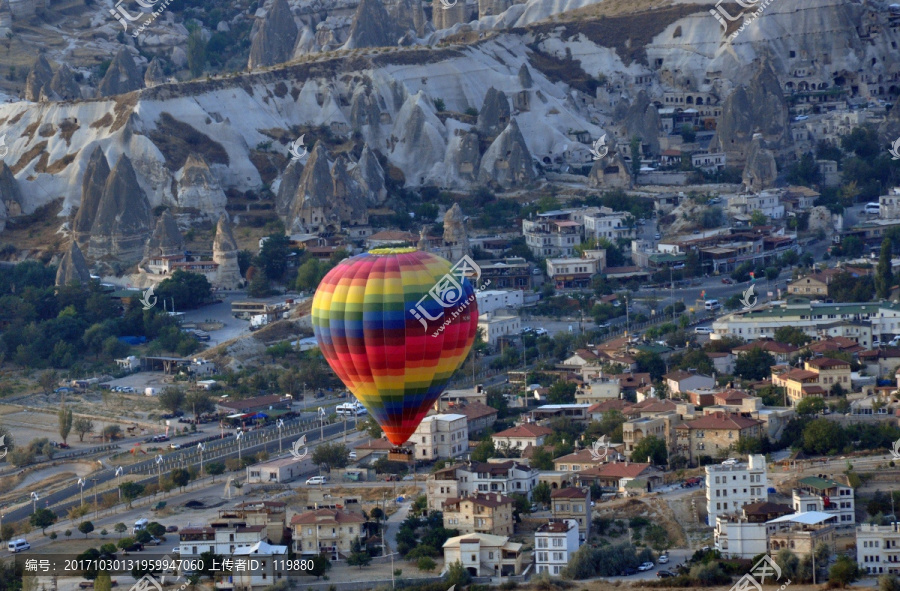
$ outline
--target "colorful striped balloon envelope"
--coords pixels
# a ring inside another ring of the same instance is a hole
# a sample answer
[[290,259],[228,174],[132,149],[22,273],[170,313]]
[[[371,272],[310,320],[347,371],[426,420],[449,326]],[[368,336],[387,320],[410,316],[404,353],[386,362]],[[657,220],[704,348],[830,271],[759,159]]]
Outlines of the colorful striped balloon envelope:
[[324,357],[340,379],[377,421],[393,444],[399,446],[406,442],[443,391],[450,378],[466,358],[476,336],[478,316],[474,287],[465,274],[472,269],[461,263],[453,266],[441,256],[411,248],[380,248],[346,259],[328,273],[317,288],[312,304],[312,319],[315,335]]

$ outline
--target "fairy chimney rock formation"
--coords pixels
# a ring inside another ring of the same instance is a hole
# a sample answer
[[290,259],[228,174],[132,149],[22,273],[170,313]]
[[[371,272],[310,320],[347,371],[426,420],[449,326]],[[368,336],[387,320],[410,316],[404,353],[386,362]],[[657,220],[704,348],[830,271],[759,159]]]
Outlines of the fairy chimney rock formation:
[[452,262],[456,262],[464,256],[470,254],[470,245],[465,226],[465,218],[458,203],[455,203],[445,214],[443,220],[443,225],[444,229],[443,236],[444,256]]
[[504,93],[491,86],[487,92],[481,109],[479,113],[476,125],[477,130],[483,137],[489,141],[494,140],[507,126],[510,120],[510,107],[508,99]]
[[177,199],[179,207],[195,209],[211,218],[215,219],[224,212],[227,199],[225,194],[218,181],[212,173],[205,159],[201,156],[190,154],[187,158],[183,167],[176,175],[177,187]]
[[239,247],[232,233],[231,226],[226,215],[222,214],[219,218],[213,245],[213,261],[218,264],[216,286],[223,289],[234,289],[240,287],[243,283],[238,262]]
[[42,53],[37,59],[26,79],[24,93],[25,99],[29,101],[36,102],[40,100],[41,93],[44,87],[50,82],[53,77],[53,73],[49,63]]
[[154,231],[146,245],[144,255],[144,259],[172,256],[182,254],[184,250],[184,240],[175,220],[169,210],[165,210],[157,221]]
[[111,258],[125,264],[132,264],[140,261],[143,253],[143,249],[151,230],[151,213],[149,201],[137,181],[133,167],[129,158],[123,155],[110,173],[104,188],[90,233],[88,255],[92,258]]
[[86,166],[82,181],[81,203],[73,221],[73,232],[76,240],[83,245],[87,244],[102,195],[110,173],[108,162],[101,148],[99,146],[94,149]]
[[395,47],[402,33],[394,20],[389,14],[381,0],[361,0],[354,15],[348,39],[344,47],[350,49],[372,47]]
[[273,0],[252,42],[248,63],[250,69],[278,64],[288,61],[292,55],[299,31],[288,4],[285,0]]
[[494,182],[505,188],[524,185],[533,182],[536,177],[531,155],[515,118],[513,118],[507,127],[497,138],[486,151],[481,161],[480,180],[484,182]]
[[116,55],[98,87],[98,95],[102,97],[112,96],[126,93],[141,89],[143,78],[129,51],[123,47]]
[[55,286],[63,286],[77,282],[85,287],[91,280],[89,268],[84,256],[76,241],[73,240],[70,244],[69,248],[63,256],[59,264],[55,281]]

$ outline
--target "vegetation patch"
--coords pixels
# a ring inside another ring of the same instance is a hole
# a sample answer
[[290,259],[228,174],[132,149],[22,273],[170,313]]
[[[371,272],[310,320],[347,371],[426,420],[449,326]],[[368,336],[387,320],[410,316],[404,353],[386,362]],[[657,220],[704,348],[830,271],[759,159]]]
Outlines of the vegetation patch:
[[156,128],[148,133],[149,137],[160,150],[164,157],[168,168],[173,172],[182,168],[188,156],[192,154],[203,156],[208,164],[216,164],[229,165],[229,159],[223,146],[184,122],[176,120],[170,113],[163,112],[157,121]]

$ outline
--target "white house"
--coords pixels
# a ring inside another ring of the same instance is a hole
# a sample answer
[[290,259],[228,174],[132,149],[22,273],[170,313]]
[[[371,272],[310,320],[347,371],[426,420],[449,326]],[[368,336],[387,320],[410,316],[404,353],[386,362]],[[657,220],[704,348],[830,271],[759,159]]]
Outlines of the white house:
[[799,479],[797,487],[792,490],[792,506],[797,513],[815,511],[827,513],[836,516],[837,525],[855,524],[855,511],[854,488],[829,479],[812,476]]
[[856,531],[856,544],[857,562],[861,568],[864,568],[867,574],[900,574],[900,523],[895,521],[887,525],[859,524]]
[[508,576],[520,574],[522,569],[521,552],[522,544],[510,542],[508,537],[481,533],[472,533],[450,538],[443,545],[445,566],[459,561],[472,576],[495,576],[499,573],[503,576]]
[[521,331],[521,322],[519,317],[501,310],[480,314],[478,320],[478,329],[483,331],[485,342],[491,347],[497,347],[500,338],[505,337],[518,336]]
[[488,290],[478,291],[476,294],[477,307],[480,314],[507,309],[517,309],[522,307],[524,303],[524,290],[512,289],[510,290]]
[[468,452],[468,429],[466,416],[459,414],[439,414],[425,417],[414,432],[409,441],[414,444],[414,452],[417,459],[428,460],[449,459],[458,457]]
[[579,532],[578,523],[572,519],[565,519],[561,520],[554,520],[540,526],[535,533],[535,564],[537,573],[546,573],[552,576],[558,576],[562,570],[567,566],[570,559],[579,547]]
[[737,513],[746,505],[767,500],[768,477],[765,456],[761,455],[750,455],[748,463],[720,464],[706,466],[706,495],[708,519],[708,524],[714,526],[716,522],[716,517],[728,513]]
[[493,434],[491,437],[494,443],[495,447],[508,447],[514,449],[524,449],[529,445],[536,447],[543,445],[545,438],[553,432],[551,429],[535,424],[527,423]]
[[[248,591],[270,587],[280,581],[286,581],[290,573],[283,561],[287,558],[287,546],[271,545],[264,541],[260,541],[252,546],[240,548],[235,551],[233,557],[235,565],[230,575],[234,586],[234,591]],[[238,568],[238,560],[242,564],[246,568]]]
[[299,460],[292,456],[285,457],[247,466],[247,481],[251,483],[279,483],[288,482],[299,476],[305,471],[309,471],[313,468],[311,460],[304,466],[304,460]]
[[473,462],[458,469],[456,473],[458,492],[463,495],[469,495],[477,492],[486,493],[500,493],[506,495],[517,493],[524,494],[530,501],[532,489],[538,484],[538,472],[527,465],[512,460],[497,462]]
[[224,556],[232,556],[238,549],[251,547],[266,539],[266,525],[253,525],[251,526],[238,526],[218,528],[206,527],[190,527],[184,528],[179,531],[180,544],[178,553],[183,557],[198,556],[205,552],[212,552]]

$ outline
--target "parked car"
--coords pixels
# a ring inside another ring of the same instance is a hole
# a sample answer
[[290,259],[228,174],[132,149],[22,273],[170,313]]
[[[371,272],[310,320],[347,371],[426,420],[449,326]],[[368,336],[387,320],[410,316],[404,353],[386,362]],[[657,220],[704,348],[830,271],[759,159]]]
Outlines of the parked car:
[[546,329],[542,328],[538,328],[534,331],[536,335],[544,335],[548,334],[548,331]]
[[136,542],[128,546],[123,549],[126,553],[128,552],[143,551],[144,547],[143,543]]
[[734,280],[728,277],[726,277],[722,279],[722,283],[725,284],[729,285],[734,284]]
[[323,485],[327,483],[327,478],[323,476],[315,476],[306,480],[306,485]]
[[178,532],[179,529],[177,525],[167,525],[165,531],[169,533]]
[[667,578],[677,576],[673,572],[666,570],[661,570],[657,572],[657,577],[660,578]]
[[654,567],[654,563],[649,561],[643,563],[638,567],[638,571],[643,572],[650,570]]
[[661,239],[661,235],[658,233],[657,232],[654,236],[655,241],[656,240],[660,240]]
[[349,459],[356,460],[357,458],[357,453],[354,451],[350,451],[348,455]]
[[739,460],[735,458],[729,458],[722,462],[723,467],[724,466],[733,466],[737,464],[738,464]]
[[658,558],[658,563],[660,564],[664,564],[668,563],[669,559],[668,555],[666,554],[661,554]]

